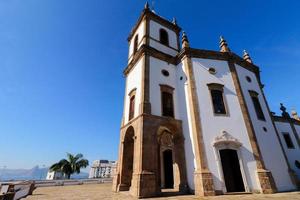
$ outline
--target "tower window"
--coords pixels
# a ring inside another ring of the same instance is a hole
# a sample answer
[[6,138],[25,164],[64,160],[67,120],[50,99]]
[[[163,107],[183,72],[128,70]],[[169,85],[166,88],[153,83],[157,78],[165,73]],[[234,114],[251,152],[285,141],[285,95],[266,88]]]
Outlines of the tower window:
[[256,112],[257,118],[260,120],[264,120],[265,122],[265,117],[260,103],[258,97],[258,93],[254,91],[249,91],[251,98]]
[[160,42],[165,45],[168,46],[169,46],[169,39],[167,31],[163,29],[160,29]]
[[133,117],[134,119],[135,105],[135,100],[136,88],[132,89],[129,93],[129,116],[128,121],[132,119]]
[[135,101],[135,95],[134,95],[130,97],[130,101],[129,112],[129,120],[130,120],[134,117],[134,113]]
[[213,108],[214,113],[218,115],[218,114],[225,115],[227,114],[226,109],[224,98],[223,89],[224,86],[220,84],[214,83],[210,83],[212,84],[208,84],[209,89],[211,94],[211,97]]
[[295,148],[291,138],[289,134],[290,133],[283,133],[283,136],[287,146],[289,149],[294,149]]
[[174,117],[174,112],[173,95],[173,90],[175,89],[167,85],[160,85],[161,89],[161,93],[162,109],[162,116],[170,117]]
[[138,45],[138,35],[136,35],[134,39],[134,44],[133,51],[134,55],[137,51]]

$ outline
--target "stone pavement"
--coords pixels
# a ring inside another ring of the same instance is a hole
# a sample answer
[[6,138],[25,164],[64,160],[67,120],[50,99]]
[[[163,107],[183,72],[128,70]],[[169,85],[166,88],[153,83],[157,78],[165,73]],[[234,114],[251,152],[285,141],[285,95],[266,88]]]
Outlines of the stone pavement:
[[[33,195],[27,197],[26,200],[112,200],[130,200],[135,198],[131,197],[127,192],[117,193],[111,192],[111,184],[106,183],[104,184],[90,184],[70,186],[43,187],[38,188],[34,191]],[[159,200],[163,199],[182,200],[193,200],[197,199],[210,200],[268,200],[272,199],[279,200],[300,200],[300,192],[290,192],[288,193],[280,193],[268,195],[257,194],[235,195],[225,195],[210,197],[206,197],[202,198],[191,195],[171,196],[165,197],[149,198],[146,200],[151,200],[155,199]]]

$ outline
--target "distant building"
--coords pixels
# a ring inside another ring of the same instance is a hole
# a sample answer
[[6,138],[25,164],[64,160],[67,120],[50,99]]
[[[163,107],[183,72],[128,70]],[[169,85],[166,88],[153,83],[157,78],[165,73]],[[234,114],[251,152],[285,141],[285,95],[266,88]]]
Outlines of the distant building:
[[46,180],[57,180],[64,179],[64,176],[62,172],[58,172],[52,171],[49,170],[46,177]]
[[100,160],[95,160],[92,165],[90,170],[89,177],[90,178],[106,178],[113,177],[114,173],[115,173],[116,165],[116,161]]

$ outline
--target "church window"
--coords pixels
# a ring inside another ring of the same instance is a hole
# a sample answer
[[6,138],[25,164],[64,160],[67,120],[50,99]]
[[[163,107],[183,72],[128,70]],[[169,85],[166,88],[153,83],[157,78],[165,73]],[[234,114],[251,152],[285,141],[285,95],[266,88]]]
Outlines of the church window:
[[160,29],[160,42],[165,45],[168,46],[169,46],[169,39],[167,31],[163,29]]
[[294,149],[295,148],[291,138],[289,134],[290,133],[283,133],[283,136],[287,146],[289,149]]
[[248,76],[246,76],[246,79],[249,83],[252,82],[251,78]]
[[265,121],[265,117],[260,103],[258,97],[258,93],[254,91],[249,91],[251,97],[256,113],[258,119],[261,120]]
[[130,102],[129,115],[129,120],[131,120],[134,116],[134,112],[135,100],[135,96],[134,95],[130,98]]
[[129,119],[127,120],[131,120],[134,116],[135,108],[135,98],[136,88],[132,90],[131,91],[129,94]]
[[137,51],[138,45],[138,35],[136,35],[134,39],[134,44],[133,51],[134,55]]
[[219,115],[225,115],[227,114],[226,109],[224,97],[223,87],[224,87],[223,85],[215,83],[210,83],[212,84],[207,84],[209,88],[211,94],[211,98],[213,107],[214,114]]
[[173,90],[175,89],[167,85],[160,85],[161,89],[161,93],[162,109],[162,116],[170,117],[174,117],[174,112],[173,95]]
[[216,74],[216,69],[212,67],[211,67],[208,69],[209,73],[214,74]]
[[169,76],[169,72],[168,71],[163,69],[162,71],[161,71],[164,76],[168,77]]

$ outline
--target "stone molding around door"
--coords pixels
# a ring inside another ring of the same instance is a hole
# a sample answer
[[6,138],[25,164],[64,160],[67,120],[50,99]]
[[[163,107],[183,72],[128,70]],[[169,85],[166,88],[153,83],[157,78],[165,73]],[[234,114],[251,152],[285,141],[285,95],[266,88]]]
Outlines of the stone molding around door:
[[224,175],[222,165],[220,153],[220,150],[228,149],[235,150],[237,154],[239,162],[240,168],[245,190],[245,192],[250,192],[249,186],[247,180],[244,168],[244,164],[242,155],[241,151],[242,143],[227,132],[223,130],[220,135],[215,138],[213,144],[215,157],[217,162],[217,166],[219,175],[220,182],[221,180],[222,194],[227,193],[227,189],[226,188]]

